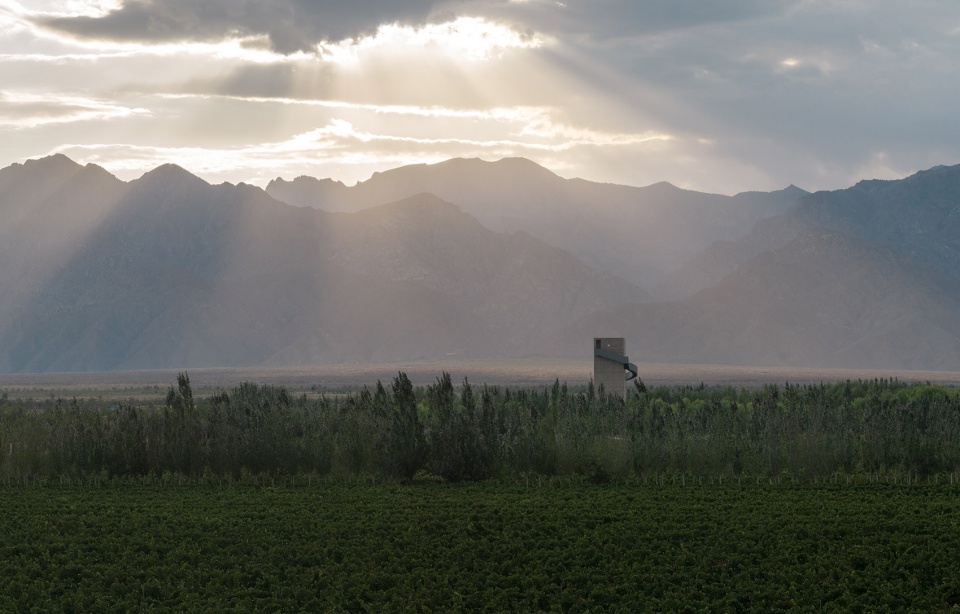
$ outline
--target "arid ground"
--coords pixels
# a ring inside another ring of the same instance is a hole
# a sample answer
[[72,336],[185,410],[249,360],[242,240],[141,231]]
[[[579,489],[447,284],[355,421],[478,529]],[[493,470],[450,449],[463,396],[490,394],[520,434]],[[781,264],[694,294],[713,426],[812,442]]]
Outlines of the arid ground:
[[[449,372],[456,383],[467,377],[473,383],[518,387],[551,385],[556,379],[573,386],[586,385],[592,374],[592,361],[531,360],[465,360],[367,364],[342,364],[265,368],[210,368],[186,369],[194,387],[200,394],[219,388],[229,389],[243,382],[282,386],[293,392],[310,394],[335,393],[375,385],[378,380],[387,385],[399,371],[405,372],[416,386],[430,384],[444,371]],[[643,363],[639,365],[640,378],[648,385],[717,385],[750,386],[787,382],[799,384],[862,379],[897,378],[902,381],[926,381],[952,386],[960,386],[960,373],[955,372],[765,367],[725,365]],[[164,396],[168,386],[176,382],[177,369],[107,372],[30,374],[0,374],[0,390],[13,398],[31,398],[57,396],[147,400]]]

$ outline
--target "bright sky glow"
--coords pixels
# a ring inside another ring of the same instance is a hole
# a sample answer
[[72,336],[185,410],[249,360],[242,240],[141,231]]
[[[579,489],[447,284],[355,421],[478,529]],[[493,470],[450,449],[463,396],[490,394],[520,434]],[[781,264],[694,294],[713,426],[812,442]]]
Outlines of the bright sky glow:
[[897,178],[933,165],[960,163],[960,122],[952,105],[960,96],[960,6],[952,0],[924,0],[908,6],[891,0],[863,3],[824,3],[799,0],[653,3],[532,0],[373,0],[365,3],[229,0],[0,0],[0,166],[60,151],[131,179],[163,162],[175,162],[209,180],[264,184],[274,177],[305,174],[353,182],[398,165],[460,157],[525,156],[564,175],[639,186],[663,180],[684,187],[722,193],[797,185],[809,189],[840,188],[868,176]]
[[22,3],[11,0],[0,0],[0,7],[9,7],[11,11],[20,14],[38,14],[50,16],[79,17],[101,17],[122,6],[122,0],[34,0],[28,3],[30,9],[25,8]]
[[27,129],[51,124],[92,121],[99,121],[131,116],[138,114],[149,114],[149,110],[142,108],[130,108],[104,101],[63,95],[39,95],[6,91],[0,93],[0,129],[5,128]]
[[525,37],[509,27],[474,17],[462,17],[450,22],[413,27],[388,24],[380,26],[376,34],[353,41],[344,41],[334,45],[321,45],[320,52],[324,59],[339,63],[358,64],[365,54],[375,50],[390,52],[420,50],[430,53],[439,53],[472,61],[497,59],[510,49],[535,49],[543,46],[544,40],[535,36]]

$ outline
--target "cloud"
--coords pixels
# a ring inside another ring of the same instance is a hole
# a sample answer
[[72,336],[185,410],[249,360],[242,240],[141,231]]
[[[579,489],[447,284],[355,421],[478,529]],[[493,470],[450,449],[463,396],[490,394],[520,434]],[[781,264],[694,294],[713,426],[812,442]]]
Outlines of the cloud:
[[94,121],[103,121],[130,117],[136,115],[149,115],[149,110],[142,108],[133,108],[107,101],[67,95],[36,94],[10,91],[0,92],[0,129],[26,129],[55,124]]
[[44,15],[50,17],[100,17],[122,6],[122,0],[29,0],[30,7],[28,11],[18,0],[0,0],[0,13],[5,12],[9,14],[20,15],[32,14],[37,15]]
[[[949,102],[960,97],[960,43],[950,30],[960,17],[957,4],[933,0],[917,6],[882,0],[873,2],[813,2],[779,3],[752,13],[732,12],[730,18],[677,20],[652,33],[639,26],[636,33],[602,40],[596,37],[566,38],[546,28],[563,41],[561,58],[576,78],[616,97],[634,110],[619,117],[647,117],[656,128],[676,136],[679,143],[711,142],[711,148],[684,147],[701,169],[715,168],[715,173],[696,172],[701,179],[729,186],[732,178],[718,172],[735,159],[754,170],[740,174],[747,189],[746,177],[752,177],[756,187],[775,188],[793,182],[816,189],[844,187],[858,180],[860,172],[879,172],[887,179],[936,164],[960,162],[960,123]],[[691,177],[690,169],[679,166],[670,174]],[[596,23],[583,26],[583,32],[591,33]],[[881,151],[886,163],[874,163]],[[636,20],[625,14],[625,23],[636,24]]]
[[271,49],[284,54],[315,50],[318,44],[353,39],[373,34],[383,24],[423,24],[434,6],[433,0],[353,0],[346,2],[335,0],[205,0],[126,0],[121,7],[100,16],[39,16],[36,22],[46,27],[78,37],[90,39],[155,43],[182,41],[214,42],[226,39],[265,36]]
[[324,100],[281,97],[190,94],[163,94],[162,97],[173,99],[226,99],[252,103],[273,104],[331,109],[344,109],[366,111],[381,114],[435,118],[451,118],[475,120],[526,121],[533,123],[550,111],[534,107],[474,109],[450,108],[437,105],[430,106],[366,104],[339,100]]
[[[362,108],[365,113],[411,115],[423,119],[440,116],[471,123],[484,122],[472,137],[463,129],[458,137],[426,133],[420,130],[376,131],[338,117],[331,118],[324,126],[295,134],[284,140],[222,147],[136,145],[125,143],[76,143],[57,146],[53,152],[64,153],[79,161],[96,163],[126,179],[167,162],[173,162],[205,177],[261,184],[279,175],[317,174],[317,168],[339,167],[341,180],[361,180],[390,164],[394,165],[441,161],[453,157],[483,157],[489,159],[516,156],[547,159],[582,148],[635,148],[670,139],[668,135],[604,133],[553,123],[550,109],[506,109],[469,113],[458,110],[403,108]],[[303,105],[303,101],[279,101],[283,104]],[[343,103],[340,108],[355,109],[354,105]]]
[[[138,165],[196,150],[197,172],[220,155],[241,170],[215,176],[232,180],[289,167],[301,172],[349,179],[399,163],[432,161],[453,156],[526,155],[565,174],[635,185],[660,180],[707,191],[781,188],[791,182],[810,189],[844,187],[871,173],[893,177],[937,164],[960,163],[960,123],[951,104],[960,97],[960,10],[954,0],[843,0],[732,0],[723,3],[698,0],[453,0],[339,2],[224,0],[29,0],[30,11],[14,0],[0,0],[0,79],[4,92],[37,97],[0,100],[4,137],[0,143],[3,164],[48,152],[65,142],[76,143],[75,153],[109,158],[116,169],[126,154]],[[314,135],[310,148],[282,148],[294,135]]]
[[561,2],[551,0],[354,0],[347,2],[335,0],[205,0],[127,0],[106,13],[99,2],[94,9],[63,15],[40,14],[35,19],[36,23],[77,37],[100,40],[153,43],[192,41],[210,42],[233,38],[265,37],[271,49],[280,53],[311,52],[322,46],[371,37],[383,26],[421,26],[454,21],[458,18],[489,18],[513,24],[518,32],[553,34],[571,40],[591,41],[604,44],[614,39],[715,24],[757,19],[767,15],[781,13],[800,0],[733,0],[725,2],[704,2],[700,0],[572,0]]
[[381,25],[373,35],[321,47],[324,58],[343,61],[359,61],[364,54],[377,49],[419,48],[454,56],[467,60],[478,61],[501,57],[506,50],[519,48],[534,49],[543,45],[543,39],[532,33],[524,33],[481,18],[471,17],[459,17],[450,21],[413,27],[390,24]]
[[629,38],[711,25],[742,21],[752,21],[770,15],[780,14],[803,0],[729,0],[722,2],[706,2],[701,0],[568,0],[561,2],[553,0],[501,1],[470,0],[446,5],[446,9],[463,14],[474,14],[499,17],[513,21],[520,26],[531,28],[568,40],[576,40],[593,44],[605,44],[614,39]]

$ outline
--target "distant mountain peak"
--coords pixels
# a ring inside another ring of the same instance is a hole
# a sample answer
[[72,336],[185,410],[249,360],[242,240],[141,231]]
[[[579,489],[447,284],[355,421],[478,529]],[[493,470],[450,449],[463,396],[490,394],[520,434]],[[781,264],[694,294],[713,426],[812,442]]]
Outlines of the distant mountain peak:
[[529,159],[524,157],[515,156],[513,157],[506,157],[496,160],[487,160],[477,157],[459,157],[453,158],[431,165],[423,165],[426,166],[454,166],[458,165],[467,166],[508,166],[523,167],[528,169],[535,168],[546,170],[544,167]]
[[193,174],[182,167],[174,163],[164,163],[145,173],[146,175],[157,173],[176,173],[180,172],[189,174]]
[[76,166],[80,166],[79,164],[66,155],[58,152],[50,155],[35,159],[26,160],[26,164],[37,163],[39,162],[44,163],[56,162],[57,163],[67,163]]
[[449,202],[429,192],[422,192],[403,199],[370,208],[360,213],[369,212],[403,211],[407,212],[414,210],[453,213],[463,214],[463,210],[457,205]]
[[869,179],[865,179],[856,183],[852,188],[867,191],[875,190],[892,184],[897,180]]
[[327,207],[331,200],[336,200],[350,189],[342,182],[328,178],[320,179],[305,175],[301,175],[289,181],[279,177],[271,180],[265,188],[266,193],[276,199],[298,207],[314,207],[323,209]]
[[103,167],[93,163],[88,163],[82,167],[81,172],[87,175],[94,176],[107,177],[119,181],[115,176]]
[[173,163],[165,163],[147,172],[136,181],[140,182],[146,180],[150,182],[157,181],[170,182],[174,181],[185,182],[199,182],[210,186],[209,183],[178,165]]
[[471,158],[456,158],[448,162],[466,163],[476,165],[485,165],[505,167],[522,168],[526,170],[534,170],[545,171],[554,174],[548,169],[537,163],[527,158],[518,156],[512,157],[505,157],[498,160],[488,161],[477,157]]
[[735,195],[736,196],[771,195],[796,199],[801,198],[810,194],[811,193],[791,183],[787,187],[769,192],[757,191],[751,191],[741,192]]
[[[42,192],[51,193],[78,173],[83,167],[63,154],[55,154],[50,156],[34,159],[29,159],[22,163],[15,163],[0,170],[0,185],[9,186],[15,183],[24,182],[36,184],[37,190],[35,194],[39,199]],[[11,197],[11,193],[7,192],[8,187],[0,188],[0,200]]]
[[554,172],[539,164],[529,159],[522,157],[508,157],[491,163],[491,164],[517,171],[521,171],[527,173],[536,173],[547,176],[560,177]]
[[374,172],[370,179],[357,185],[372,184],[388,180],[410,180],[414,178],[432,175],[440,172],[455,173],[475,173],[479,176],[484,177],[490,175],[502,178],[513,178],[520,177],[527,179],[538,176],[542,178],[559,179],[557,175],[548,169],[526,158],[520,157],[510,157],[492,161],[475,158],[454,158],[432,164],[425,163],[408,165],[381,172]]
[[330,178],[318,178],[307,175],[300,175],[291,180],[286,180],[281,177],[274,178],[268,183],[267,190],[271,189],[278,186],[290,185],[309,184],[325,186],[346,187],[344,182]]
[[61,153],[57,153],[41,158],[27,160],[24,164],[24,168],[37,167],[47,169],[72,170],[79,170],[82,166],[67,156]]
[[667,181],[660,181],[644,187],[643,189],[654,191],[663,192],[678,191],[682,191],[682,189]]
[[919,171],[911,177],[935,176],[956,175],[960,175],[960,164],[954,165],[945,165],[941,164],[929,168],[929,169]]

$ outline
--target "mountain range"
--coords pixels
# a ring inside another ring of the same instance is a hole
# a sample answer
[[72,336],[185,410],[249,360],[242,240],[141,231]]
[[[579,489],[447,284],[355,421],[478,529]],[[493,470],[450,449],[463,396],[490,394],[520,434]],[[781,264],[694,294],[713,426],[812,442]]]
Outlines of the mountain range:
[[642,287],[652,286],[675,268],[677,262],[687,260],[716,241],[737,239],[758,220],[781,213],[807,193],[794,186],[773,193],[747,192],[732,197],[684,190],[664,182],[641,188],[591,182],[580,179],[564,179],[526,159],[516,158],[490,162],[474,159],[454,159],[434,165],[412,165],[373,175],[369,180],[350,187],[338,182],[301,176],[289,182],[277,178],[266,187],[267,194],[293,205],[336,211],[358,211],[376,203],[390,202],[424,191],[456,204],[494,232],[524,231],[537,238],[571,252],[589,266],[615,274]]
[[457,160],[394,169],[352,186],[326,179],[274,180],[265,190],[244,184],[212,185],[172,164],[125,183],[101,168],[56,155],[0,169],[0,372],[80,371],[174,367],[283,365],[428,359],[587,356],[593,336],[624,336],[633,361],[908,369],[960,370],[960,166],[934,168],[897,181],[863,181],[848,189],[810,194],[798,188],[724,196],[694,192],[663,183],[641,188],[565,179],[525,159]]

